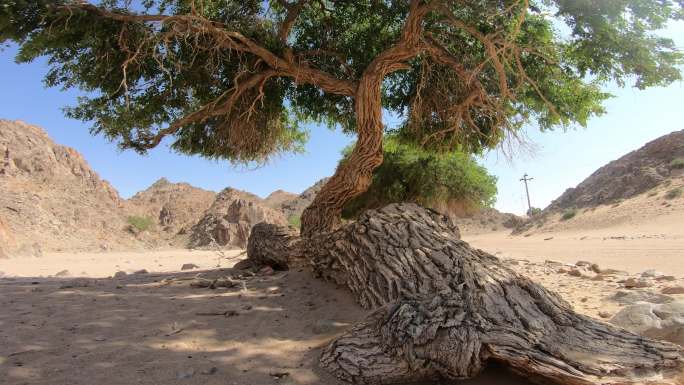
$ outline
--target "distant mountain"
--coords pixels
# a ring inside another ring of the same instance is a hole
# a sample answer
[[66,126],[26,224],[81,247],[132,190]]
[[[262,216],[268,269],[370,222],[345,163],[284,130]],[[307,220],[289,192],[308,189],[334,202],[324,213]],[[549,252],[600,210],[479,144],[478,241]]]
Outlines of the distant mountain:
[[131,234],[121,230],[127,226],[123,208],[124,203],[115,189],[110,184],[99,177],[76,150],[54,143],[41,128],[18,121],[0,120],[0,248],[4,254],[27,255],[40,255],[42,251],[114,249],[143,247],[145,243]]
[[145,190],[137,193],[126,202],[126,207],[129,214],[150,218],[156,224],[152,230],[165,243],[178,246],[183,246],[187,243],[189,231],[202,217],[205,212],[213,203],[217,194],[212,191],[203,190],[186,183],[171,183],[166,178],[161,178]]
[[189,246],[195,248],[206,247],[229,246],[239,248],[245,248],[252,227],[257,223],[265,222],[283,225],[287,225],[287,220],[281,212],[266,206],[261,198],[253,194],[231,188],[226,188],[217,195],[215,200],[205,212],[199,221],[192,227],[190,235]]
[[683,170],[675,159],[680,159],[684,163],[684,130],[673,132],[647,143],[642,147],[625,155],[618,159],[607,164],[596,171],[577,186],[567,190],[544,210],[550,212],[571,208],[583,208],[614,203],[635,196],[656,186],[672,176],[682,174]]

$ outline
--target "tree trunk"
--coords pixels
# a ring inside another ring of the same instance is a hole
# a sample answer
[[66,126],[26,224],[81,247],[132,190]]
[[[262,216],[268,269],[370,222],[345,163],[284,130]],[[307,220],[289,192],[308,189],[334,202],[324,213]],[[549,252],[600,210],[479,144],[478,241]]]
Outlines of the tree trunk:
[[496,258],[461,241],[455,225],[446,217],[413,204],[394,204],[377,211],[368,211],[356,222],[334,231],[301,239],[293,258],[304,256],[317,275],[347,287],[363,307],[376,310],[365,320],[349,330],[326,347],[321,358],[321,365],[339,378],[357,384],[384,384],[437,379],[462,379],[476,376],[492,360],[538,383],[570,385],[684,384],[684,349],[676,345],[644,338],[577,313],[559,296],[509,269]]
[[370,185],[373,172],[383,161],[382,144],[383,130],[381,114],[381,77],[375,76],[364,76],[359,85],[355,101],[355,109],[358,137],[353,150],[346,162],[339,165],[335,173],[316,196],[312,204],[303,211],[301,218],[301,234],[306,237],[319,233],[333,230],[339,225],[342,209],[347,202],[366,191]]

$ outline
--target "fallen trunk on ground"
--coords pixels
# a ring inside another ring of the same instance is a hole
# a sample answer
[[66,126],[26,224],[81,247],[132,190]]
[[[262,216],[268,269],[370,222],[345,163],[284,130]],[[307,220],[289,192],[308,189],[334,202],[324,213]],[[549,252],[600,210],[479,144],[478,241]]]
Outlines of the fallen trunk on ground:
[[[489,361],[495,361],[539,384],[592,385],[662,384],[681,385],[684,381],[684,349],[676,345],[645,338],[574,312],[569,304],[557,295],[506,267],[494,256],[473,248],[459,239],[458,229],[449,219],[433,211],[411,204],[392,204],[380,210],[368,211],[356,222],[334,231],[307,238],[290,238],[284,243],[284,233],[277,232],[275,244],[292,246],[282,256],[299,262],[303,256],[312,267],[316,275],[348,287],[361,306],[376,310],[365,320],[335,340],[323,350],[321,365],[341,379],[359,384],[383,384],[443,378],[450,379],[472,378],[481,372]],[[265,241],[276,227],[254,231],[263,247],[269,247]],[[257,239],[250,239],[253,253],[257,253]]]

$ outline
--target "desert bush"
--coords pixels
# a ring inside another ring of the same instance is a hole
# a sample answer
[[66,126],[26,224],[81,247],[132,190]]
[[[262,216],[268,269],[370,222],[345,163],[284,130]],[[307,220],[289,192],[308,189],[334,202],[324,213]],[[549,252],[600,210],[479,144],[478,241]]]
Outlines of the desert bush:
[[568,220],[576,216],[577,212],[577,210],[573,208],[574,209],[567,209],[563,212],[561,216],[561,220]]
[[298,229],[301,227],[301,219],[299,215],[293,215],[289,217],[288,220],[289,225]]
[[542,213],[542,209],[535,207],[530,207],[532,208],[528,209],[527,214],[530,217],[535,217]]
[[675,169],[684,169],[684,158],[674,158],[670,163],[670,168]]
[[681,196],[682,194],[682,189],[680,188],[675,188],[670,190],[664,195],[665,199],[671,200]]
[[[374,172],[371,185],[366,192],[349,202],[344,208],[343,217],[354,218],[366,210],[381,207],[391,203],[412,202],[443,211],[462,213],[468,213],[484,207],[492,207],[497,192],[496,177],[489,174],[486,169],[478,164],[472,156],[461,151],[435,152],[426,150],[416,145],[404,143],[395,135],[387,135],[383,142],[384,161]],[[346,149],[341,163],[346,161],[351,150]]]
[[154,223],[152,219],[148,217],[142,216],[127,216],[127,223],[133,228],[138,231],[144,231],[148,230],[152,227]]

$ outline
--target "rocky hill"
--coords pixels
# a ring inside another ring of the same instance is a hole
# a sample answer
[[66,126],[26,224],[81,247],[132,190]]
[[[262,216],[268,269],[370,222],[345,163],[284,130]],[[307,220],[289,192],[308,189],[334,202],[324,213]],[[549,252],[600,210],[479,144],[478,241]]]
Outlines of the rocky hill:
[[128,214],[151,219],[154,223],[149,230],[158,238],[160,243],[177,246],[184,246],[187,242],[190,229],[201,219],[205,212],[212,204],[216,197],[217,193],[198,188],[186,183],[171,183],[166,178],[161,178],[145,190],[137,193],[126,202],[126,207]]
[[122,231],[127,225],[123,209],[124,203],[114,188],[95,173],[79,153],[71,148],[55,144],[41,128],[17,121],[0,120],[0,249],[2,254],[25,255],[40,255],[42,251],[81,250],[135,248],[144,246],[144,242],[138,239],[132,234]]
[[583,208],[614,203],[624,199],[630,198],[655,187],[670,177],[681,175],[684,171],[684,130],[673,132],[652,141],[637,150],[631,152],[616,160],[611,162],[600,168],[577,186],[567,190],[547,207],[544,211],[558,211],[570,208]]
[[193,248],[220,247],[230,246],[245,249],[252,226],[260,222],[265,222],[283,225],[287,225],[287,219],[280,211],[267,207],[261,198],[253,194],[231,188],[226,188],[217,195],[215,201],[205,212],[200,220],[191,228],[189,246]]

